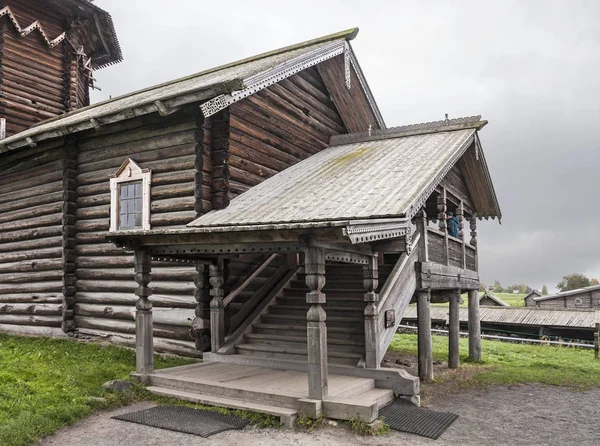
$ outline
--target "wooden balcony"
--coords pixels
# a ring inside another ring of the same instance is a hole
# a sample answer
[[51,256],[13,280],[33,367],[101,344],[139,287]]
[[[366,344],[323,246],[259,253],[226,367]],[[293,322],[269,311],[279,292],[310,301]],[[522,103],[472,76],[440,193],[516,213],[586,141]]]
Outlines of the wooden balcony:
[[477,271],[477,249],[464,239],[457,238],[449,235],[433,227],[427,227],[428,236],[427,241],[429,258],[429,262],[437,263],[442,265],[455,267],[473,271]]

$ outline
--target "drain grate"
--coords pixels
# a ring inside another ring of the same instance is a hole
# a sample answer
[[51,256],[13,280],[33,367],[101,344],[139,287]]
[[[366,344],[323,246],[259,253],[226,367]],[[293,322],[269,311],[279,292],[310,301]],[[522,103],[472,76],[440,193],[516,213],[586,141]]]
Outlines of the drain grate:
[[136,412],[132,412],[112,417],[116,419],[173,431],[196,435],[206,438],[212,435],[228,430],[244,428],[249,422],[235,415],[227,415],[211,411],[201,410],[178,406],[159,406],[154,408]]
[[438,412],[416,406],[410,402],[400,398],[396,398],[392,403],[379,410],[379,415],[384,417],[384,422],[389,425],[391,429],[414,434],[434,439],[438,439],[445,431],[458,417],[458,415],[446,412]]

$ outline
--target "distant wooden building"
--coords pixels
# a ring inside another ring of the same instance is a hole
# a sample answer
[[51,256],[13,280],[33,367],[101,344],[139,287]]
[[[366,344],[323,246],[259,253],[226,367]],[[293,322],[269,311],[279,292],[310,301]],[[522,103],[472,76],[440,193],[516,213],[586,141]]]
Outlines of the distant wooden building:
[[552,295],[535,297],[533,301],[536,307],[559,309],[560,308],[576,309],[595,308],[600,308],[600,284],[579,289],[559,293]]
[[494,295],[487,292],[480,296],[479,301],[481,306],[490,306],[509,307],[510,305]]
[[[459,366],[459,292],[469,292],[469,355],[480,359],[477,220],[502,217],[478,133],[488,123],[479,116],[387,128],[350,44],[359,30],[353,29],[272,51],[64,114],[21,131],[0,141],[0,331],[92,337],[136,347],[137,373],[157,393],[180,396],[183,388],[205,403],[223,395],[222,373],[249,373],[252,367],[268,375],[279,369],[294,371],[298,393],[281,395],[281,389],[234,391],[228,404],[246,408],[262,398],[271,404],[262,408],[292,419],[300,410],[313,416],[376,419],[379,405],[396,395],[418,395],[420,380],[402,371],[382,369],[380,363],[410,301],[416,297],[420,314],[419,375],[426,380],[433,376],[429,301],[444,298],[450,301],[449,366]],[[218,381],[199,389],[196,384],[154,372],[153,350],[205,357]],[[26,0],[58,13],[75,4],[91,8],[86,0]],[[459,237],[449,236],[446,224],[449,210],[459,218]],[[26,43],[41,53],[50,51],[44,39]],[[86,22],[107,33],[106,16]],[[351,398],[339,389],[351,382]],[[108,49],[107,63],[121,57]],[[68,64],[58,77],[69,80]],[[57,99],[57,88],[43,94]],[[46,85],[45,75],[31,80]],[[4,114],[10,126],[14,115]]]
[[531,292],[523,298],[524,300],[524,306],[527,307],[532,307],[536,306],[534,299],[539,298],[537,297],[542,297],[542,295],[539,291],[535,290]]

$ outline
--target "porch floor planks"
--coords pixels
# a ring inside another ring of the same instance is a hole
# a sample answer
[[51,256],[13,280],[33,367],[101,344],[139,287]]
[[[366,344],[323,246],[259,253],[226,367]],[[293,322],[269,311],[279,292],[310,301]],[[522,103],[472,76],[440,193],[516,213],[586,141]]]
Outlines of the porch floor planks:
[[[160,370],[160,376],[166,378],[170,376],[176,379],[206,384],[220,385],[231,388],[237,388],[241,390],[252,390],[284,396],[300,398],[306,398],[308,394],[308,382],[307,373],[287,370],[277,370],[253,366],[240,365],[227,363],[209,363],[205,362],[196,364]],[[339,398],[348,398],[366,391],[374,386],[372,379],[329,374],[329,396]]]

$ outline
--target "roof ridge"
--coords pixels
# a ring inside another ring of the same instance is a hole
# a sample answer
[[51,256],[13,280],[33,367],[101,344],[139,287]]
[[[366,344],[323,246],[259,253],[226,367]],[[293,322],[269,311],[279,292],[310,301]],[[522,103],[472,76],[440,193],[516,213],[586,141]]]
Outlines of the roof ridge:
[[377,129],[370,131],[357,133],[353,133],[331,136],[330,145],[339,145],[360,142],[410,136],[450,131],[469,129],[473,128],[479,130],[485,126],[488,122],[482,119],[480,114],[475,116],[465,117],[420,123],[400,126],[383,129]]

